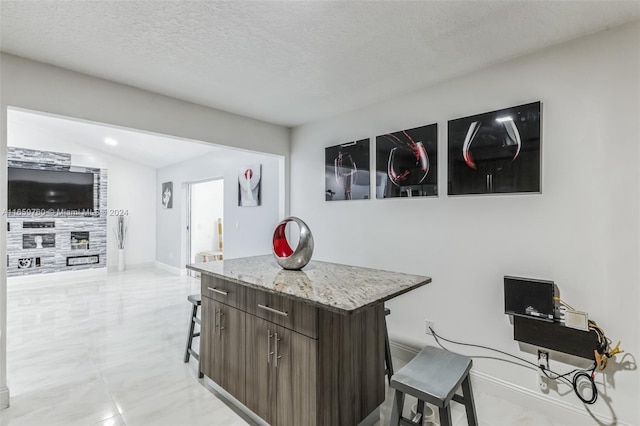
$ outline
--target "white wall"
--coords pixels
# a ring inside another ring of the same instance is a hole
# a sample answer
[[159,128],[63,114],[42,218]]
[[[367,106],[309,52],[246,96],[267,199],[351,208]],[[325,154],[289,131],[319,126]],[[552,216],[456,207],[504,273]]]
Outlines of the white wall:
[[218,243],[223,242],[224,236],[219,242],[218,233],[218,218],[222,219],[223,231],[224,229],[224,181],[221,179],[203,182],[191,185],[191,220],[190,224],[191,238],[191,256],[189,263],[196,261],[195,256],[198,252],[209,251],[218,251]]
[[[11,112],[9,112],[8,142],[10,146],[72,154],[72,166],[107,168],[108,174],[108,210],[127,210],[128,233],[126,242],[125,261],[127,265],[148,264],[155,262],[156,221],[155,198],[155,178],[156,172],[153,168],[129,161],[115,155],[109,155],[97,150],[86,147],[53,132],[43,134],[39,131],[11,119]],[[118,261],[118,249],[113,231],[116,221],[116,215],[109,215],[107,219],[107,267],[116,268]]]
[[[156,191],[158,195],[156,202],[158,211],[157,222],[157,261],[173,267],[183,269],[187,263],[186,252],[186,189],[187,183],[219,178],[224,178],[224,225],[223,234],[225,259],[271,253],[271,242],[273,231],[284,213],[284,193],[280,170],[283,162],[281,157],[253,153],[235,150],[224,149],[213,153],[157,170]],[[253,163],[262,163],[262,205],[257,207],[238,207],[238,172],[240,167]],[[165,182],[173,182],[173,209],[163,209],[160,200],[161,185]]]
[[[424,335],[424,318],[434,319],[436,331],[449,338],[489,346],[533,359],[532,355],[520,351],[507,316],[503,314],[503,276],[507,274],[556,280],[563,298],[576,308],[588,311],[614,341],[621,340],[627,355],[616,357],[627,364],[610,364],[605,378],[598,376],[600,391],[606,393],[592,409],[601,417],[614,417],[631,424],[640,424],[640,370],[625,370],[640,355],[639,272],[639,202],[640,30],[637,24],[605,32],[521,58],[341,116],[301,126],[292,131],[291,213],[304,219],[315,236],[315,259],[422,274],[433,277],[433,283],[389,302],[393,314],[388,319],[391,339],[417,348],[434,341]],[[543,102],[543,194],[447,197],[447,167],[439,167],[439,198],[394,199],[335,202],[324,202],[324,147],[369,136],[375,146],[375,135],[439,122],[439,165],[447,164],[447,120],[539,100]],[[503,362],[476,358],[474,370],[536,393],[536,372]],[[552,391],[548,397],[585,411],[573,392],[563,397]],[[567,372],[567,366],[557,364],[552,356],[552,365]],[[462,347],[454,348],[464,353],[476,353]]]
[[[289,142],[289,130],[283,127],[198,105],[49,65],[6,54],[0,52],[0,186],[6,188],[7,107],[11,106],[81,119],[201,141],[271,153],[284,156],[282,175],[280,181],[287,185]],[[0,408],[6,407],[10,401],[6,378],[6,270],[3,266],[0,270]],[[0,260],[6,257],[6,244],[0,244]],[[6,209],[6,197],[0,197],[0,211]],[[6,217],[2,216],[0,220],[0,228],[6,229]],[[283,205],[288,209],[286,198]]]

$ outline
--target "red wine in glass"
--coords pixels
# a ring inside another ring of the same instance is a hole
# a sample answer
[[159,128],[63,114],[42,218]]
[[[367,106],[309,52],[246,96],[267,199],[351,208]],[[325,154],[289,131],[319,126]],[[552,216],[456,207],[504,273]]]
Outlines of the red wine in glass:
[[429,171],[429,159],[425,148],[422,142],[413,142],[412,140],[410,144],[393,148],[390,152],[388,160],[388,176],[390,181],[402,190],[407,190],[408,196],[411,196],[411,186],[416,186],[422,184],[426,177]]
[[501,170],[518,157],[521,147],[521,140],[519,132],[511,116],[482,121],[475,121],[471,123],[467,132],[463,146],[463,158],[467,166],[482,173],[486,176],[486,192],[493,192],[493,175]]

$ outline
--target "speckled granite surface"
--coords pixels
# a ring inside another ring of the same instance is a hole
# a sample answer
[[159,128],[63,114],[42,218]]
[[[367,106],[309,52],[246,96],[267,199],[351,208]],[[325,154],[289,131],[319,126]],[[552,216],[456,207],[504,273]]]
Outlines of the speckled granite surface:
[[222,278],[228,281],[302,301],[326,309],[342,313],[353,313],[372,305],[379,303],[431,282],[430,277],[317,261],[312,261],[301,271],[290,271],[282,269],[271,255],[233,259],[215,262],[190,264],[186,268]]

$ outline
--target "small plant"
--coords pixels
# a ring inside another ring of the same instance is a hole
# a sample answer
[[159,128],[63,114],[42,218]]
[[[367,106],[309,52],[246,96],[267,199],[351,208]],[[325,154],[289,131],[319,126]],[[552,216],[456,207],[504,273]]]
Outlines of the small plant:
[[125,216],[117,216],[117,221],[113,230],[117,241],[118,249],[125,249],[125,243],[127,231],[127,225],[125,220]]

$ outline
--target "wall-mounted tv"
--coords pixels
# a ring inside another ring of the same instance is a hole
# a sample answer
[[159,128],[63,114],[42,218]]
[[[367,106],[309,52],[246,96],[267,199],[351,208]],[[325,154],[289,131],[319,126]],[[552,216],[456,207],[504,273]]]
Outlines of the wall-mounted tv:
[[28,209],[33,210],[73,210],[94,211],[94,174],[90,172],[78,172],[32,169],[8,167],[8,210],[12,211]]

